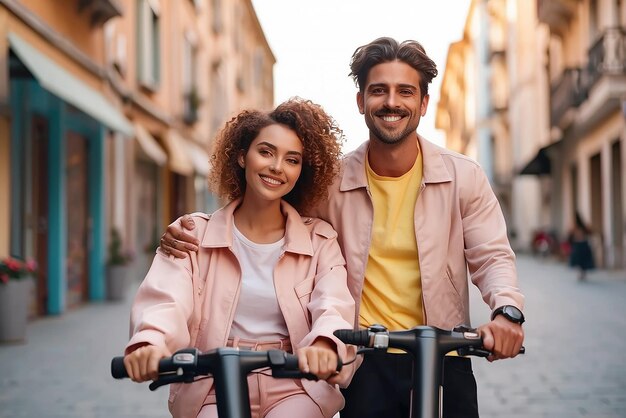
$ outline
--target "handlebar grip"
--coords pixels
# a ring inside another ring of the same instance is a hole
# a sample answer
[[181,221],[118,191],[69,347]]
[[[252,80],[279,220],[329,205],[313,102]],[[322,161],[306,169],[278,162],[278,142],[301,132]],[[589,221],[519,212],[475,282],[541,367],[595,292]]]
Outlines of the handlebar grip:
[[123,361],[125,357],[122,356],[118,357],[114,357],[111,362],[111,374],[113,378],[120,379],[129,377],[127,372]]
[[[285,362],[284,369],[287,370],[295,371],[299,369],[298,362],[298,358],[296,354],[284,353]],[[336,371],[339,372],[343,369],[343,362],[341,358],[337,356],[337,364]]]
[[298,358],[297,356],[293,354],[285,353],[284,356],[285,360],[285,364],[284,366],[285,370],[298,370]]
[[[118,379],[128,378],[129,376],[125,367],[124,362],[124,356],[120,356],[118,357],[114,357],[111,362],[111,374],[113,378]],[[172,357],[167,357],[160,359],[158,369],[160,373],[165,373],[170,372],[176,368],[172,361]]]
[[352,329],[341,329],[335,331],[333,333],[338,339],[347,344],[362,346],[370,346],[370,337],[368,329],[360,330],[356,331]]

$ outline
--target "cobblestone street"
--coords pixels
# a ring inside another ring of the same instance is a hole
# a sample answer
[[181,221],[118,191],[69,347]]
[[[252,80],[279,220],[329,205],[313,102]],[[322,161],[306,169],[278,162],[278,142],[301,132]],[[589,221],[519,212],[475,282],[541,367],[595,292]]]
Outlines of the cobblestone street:
[[[512,360],[489,363],[482,359],[474,359],[474,366],[479,385],[479,402],[482,418],[508,417],[512,418],[563,417],[624,418],[626,413],[626,317],[623,313],[626,305],[626,279],[623,272],[592,272],[586,282],[576,282],[576,273],[559,263],[520,256],[518,260],[521,286],[527,297],[525,330],[527,354]],[[56,317],[38,319],[29,324],[26,344],[0,346],[0,417],[13,418],[24,417],[93,418],[116,417],[167,418],[167,387],[150,393],[146,384],[138,385],[126,380],[117,382],[110,377],[109,368],[111,358],[120,354],[126,341],[130,296],[123,302],[115,303],[89,304]],[[473,326],[488,320],[489,310],[473,292],[472,306]]]
[[[575,271],[560,263],[521,256],[518,260],[520,285],[526,296],[525,346],[528,353],[514,359],[489,363],[481,358],[473,361],[479,387],[479,405],[482,418],[506,417],[511,418],[575,418],[582,417],[605,418],[626,418],[626,318],[623,311],[626,304],[626,272],[591,272],[586,282],[577,282]],[[488,320],[489,311],[476,292],[472,301],[473,326]]]

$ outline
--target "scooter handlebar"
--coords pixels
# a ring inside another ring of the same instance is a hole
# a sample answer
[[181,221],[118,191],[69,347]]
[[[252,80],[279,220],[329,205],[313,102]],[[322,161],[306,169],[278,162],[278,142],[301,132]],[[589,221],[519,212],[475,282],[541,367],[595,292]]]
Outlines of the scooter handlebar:
[[[344,343],[371,348],[385,350],[389,348],[397,348],[414,352],[421,341],[429,341],[434,342],[442,354],[456,350],[460,356],[469,355],[487,357],[492,354],[483,347],[482,339],[475,329],[464,327],[458,327],[450,331],[442,330],[434,327],[420,326],[409,330],[389,331],[382,325],[373,325],[368,328],[359,330],[347,329],[335,330],[334,335]],[[519,354],[525,353],[525,347],[521,347]]]

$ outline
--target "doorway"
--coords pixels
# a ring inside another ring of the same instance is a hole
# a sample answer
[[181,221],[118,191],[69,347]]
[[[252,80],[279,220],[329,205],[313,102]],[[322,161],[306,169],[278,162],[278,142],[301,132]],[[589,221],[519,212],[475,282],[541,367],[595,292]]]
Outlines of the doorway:
[[602,171],[602,164],[601,153],[593,155],[590,159],[590,178],[589,180],[591,204],[591,214],[592,246],[597,267],[604,267],[605,263],[604,256],[604,248],[603,229],[604,225],[603,206]]
[[67,218],[67,251],[66,266],[67,288],[67,304],[69,308],[79,305],[88,299],[88,257],[89,247],[88,243],[89,227],[88,203],[89,199],[87,160],[87,138],[69,130],[66,137],[67,141],[66,156],[66,177],[67,185],[66,196]]

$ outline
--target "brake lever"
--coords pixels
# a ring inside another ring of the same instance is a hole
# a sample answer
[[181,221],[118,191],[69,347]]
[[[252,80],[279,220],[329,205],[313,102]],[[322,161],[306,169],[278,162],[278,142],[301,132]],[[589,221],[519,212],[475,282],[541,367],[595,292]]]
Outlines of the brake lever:
[[154,391],[161,386],[168,385],[174,383],[194,383],[194,374],[190,373],[186,374],[183,373],[179,374],[178,372],[175,374],[161,375],[158,379],[153,381],[149,386],[150,391]]
[[456,350],[459,356],[466,356],[470,355],[480,357],[488,357],[492,355],[490,351],[483,349],[472,347],[464,347]]

